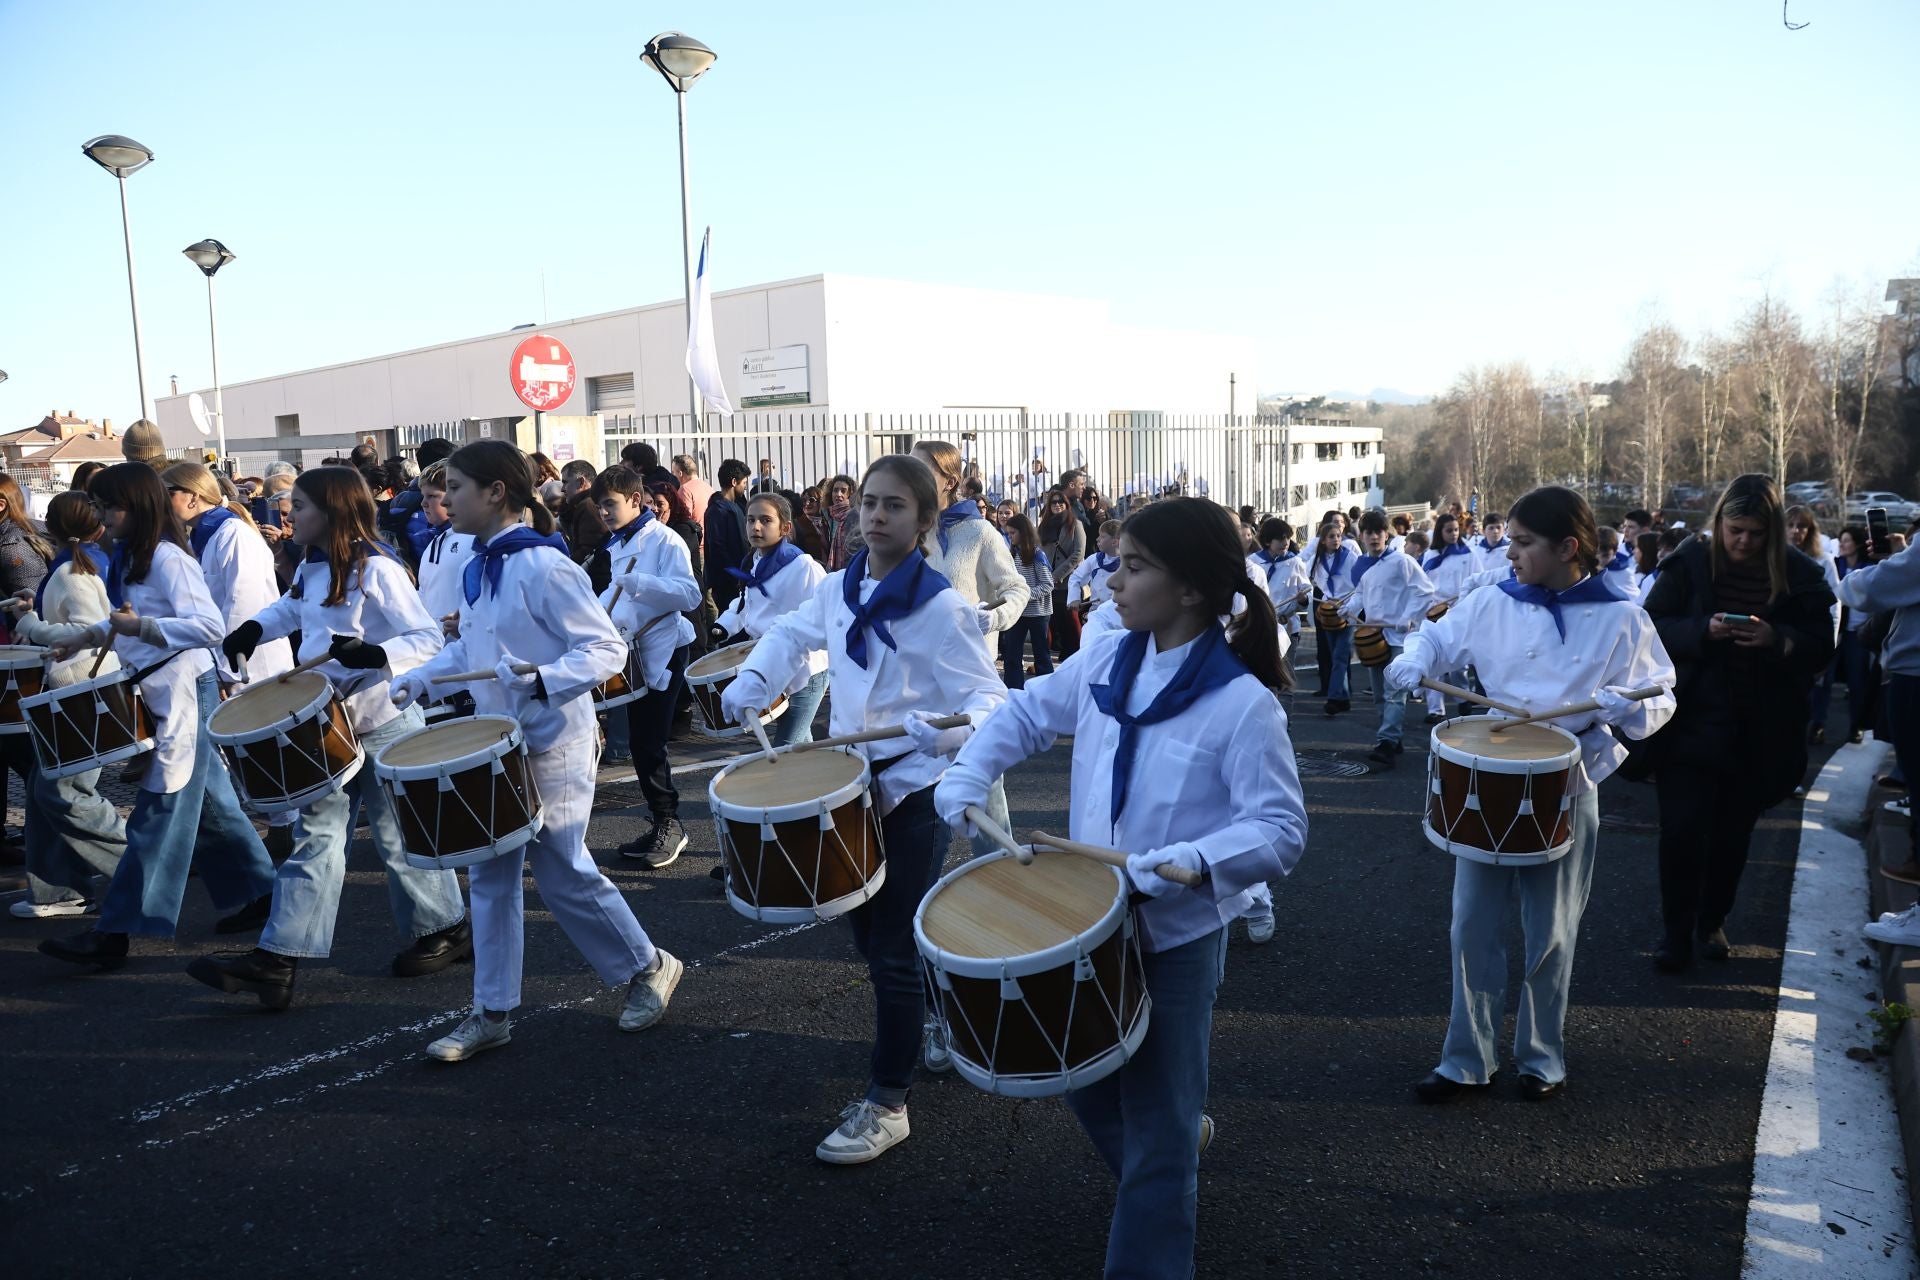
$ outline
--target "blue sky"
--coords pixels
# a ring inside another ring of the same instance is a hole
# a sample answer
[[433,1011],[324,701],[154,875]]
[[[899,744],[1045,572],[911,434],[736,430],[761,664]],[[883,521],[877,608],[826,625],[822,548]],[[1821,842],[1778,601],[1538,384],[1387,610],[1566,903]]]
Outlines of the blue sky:
[[137,408],[114,182],[78,152],[90,135],[122,131],[152,146],[159,159],[129,181],[151,391],[209,380],[203,281],[178,250],[213,235],[240,255],[221,275],[222,371],[230,382],[542,320],[541,270],[554,320],[674,297],[681,288],[673,95],[636,57],[655,31],[681,27],[715,47],[721,60],[691,94],[695,220],[714,225],[717,288],[834,271],[1110,299],[1121,320],[1250,334],[1260,341],[1262,391],[1440,389],[1467,363],[1511,359],[1610,372],[1639,320],[1659,314],[1690,331],[1726,326],[1765,287],[1811,312],[1837,280],[1870,289],[1920,266],[1920,167],[1912,159],[1920,5],[1907,0],[1792,0],[1802,31],[1786,32],[1772,0],[1477,3],[887,4],[334,3],[324,6],[0,1],[0,232],[12,250],[0,281],[0,427],[15,429],[53,406],[126,423]]

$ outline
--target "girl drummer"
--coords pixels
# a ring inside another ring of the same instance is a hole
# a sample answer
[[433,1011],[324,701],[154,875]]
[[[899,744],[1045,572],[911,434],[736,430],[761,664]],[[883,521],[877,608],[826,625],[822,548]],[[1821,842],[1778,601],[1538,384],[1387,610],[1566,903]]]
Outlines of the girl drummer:
[[934,729],[928,720],[963,712],[977,723],[1006,697],[979,630],[975,607],[932,568],[922,549],[940,509],[933,474],[914,457],[890,454],[869,466],[858,493],[864,547],[844,570],[828,575],[805,603],[774,621],[721,699],[728,718],[743,723],[804,673],[811,654],[825,649],[829,662],[833,734],[905,724],[908,737],[865,744],[887,856],[887,878],[874,897],[847,914],[857,948],[867,963],[877,1005],[869,1087],[815,1149],[822,1162],[848,1164],[870,1161],[909,1135],[907,1104],[913,1069],[921,1049],[927,999],[911,923],[921,900],[939,874],[949,835],[934,811],[933,787],[971,728]]
[[[753,549],[749,568],[729,570],[743,582],[743,590],[720,616],[715,626],[723,636],[761,637],[779,617],[799,607],[815,593],[826,576],[824,568],[789,540],[794,523],[789,501],[778,493],[763,493],[750,500],[747,515],[748,542]],[[812,723],[828,687],[827,656],[823,650],[810,653],[805,667],[787,690],[788,705],[784,715],[770,728],[770,740],[777,746],[812,741]]]
[[[395,976],[425,976],[472,955],[472,941],[455,872],[408,865],[399,820],[391,794],[376,778],[371,763],[387,745],[424,726],[417,707],[396,713],[388,688],[392,676],[418,667],[441,648],[440,630],[419,599],[411,573],[378,538],[374,500],[360,472],[348,467],[320,467],[300,474],[292,491],[292,539],[305,553],[289,592],[235,628],[221,644],[228,663],[253,675],[255,655],[283,637],[298,633],[301,661],[332,655],[318,671],[329,680],[364,753],[362,768],[346,785],[306,805],[296,818],[294,851],[278,868],[270,917],[257,947],[248,953],[202,957],[188,965],[188,974],[221,991],[252,994],[268,1009],[283,1009],[291,1002],[299,962],[330,955],[356,815],[364,807],[375,851],[384,865],[395,924],[408,946],[393,958]],[[251,696],[271,696],[268,685]],[[301,700],[288,697],[285,711]]]
[[[1126,628],[1090,642],[1048,679],[1015,692],[968,743],[936,792],[939,812],[958,827],[985,795],[987,780],[1051,746],[1059,735],[1073,734],[1071,838],[1129,850],[1129,886],[1147,897],[1136,913],[1154,1016],[1141,1047],[1123,1068],[1065,1097],[1119,1184],[1109,1235],[1106,1274],[1190,1275],[1196,1219],[1198,1143],[1206,1094],[1212,1005],[1225,965],[1227,925],[1248,906],[1252,886],[1290,871],[1307,845],[1307,817],[1279,693],[1287,684],[1272,604],[1246,577],[1237,523],[1226,510],[1203,499],[1175,498],[1155,502],[1126,521],[1112,601]],[[1155,870],[1168,861],[1203,876],[1198,886],[1184,890]],[[1243,614],[1225,628],[1237,594],[1247,601]]]
[[[1442,512],[1434,521],[1432,548],[1422,563],[1423,570],[1431,581],[1437,598],[1450,607],[1470,590],[1469,581],[1478,570],[1479,558],[1471,547],[1461,539],[1458,517],[1450,512]],[[1428,690],[1425,698],[1429,717],[1437,717],[1446,715],[1444,696],[1438,690]],[[1465,683],[1465,671],[1449,671],[1436,677],[1439,681],[1459,686]],[[1501,553],[1503,566],[1505,551],[1504,544]]]
[[218,702],[217,681],[208,649],[219,641],[223,626],[158,473],[144,463],[122,463],[96,474],[89,489],[106,533],[114,542],[105,581],[115,612],[77,639],[56,643],[49,651],[60,662],[84,648],[113,647],[137,686],[155,726],[153,751],[126,827],[127,848],[105,895],[96,927],[85,933],[40,943],[43,954],[103,970],[124,965],[130,933],[169,937],[175,932],[190,863],[195,862],[216,909],[231,913],[216,926],[221,932],[239,932],[265,921],[275,870],[251,822],[241,810],[226,769],[201,729]]
[[[543,806],[543,825],[529,845],[470,867],[476,998],[471,1016],[426,1050],[441,1061],[460,1061],[510,1041],[510,1012],[520,1004],[524,937],[523,865],[531,863],[546,907],[606,984],[627,987],[619,1028],[635,1032],[658,1023],[683,972],[683,962],[654,946],[615,886],[602,874],[585,847],[598,754],[598,736],[589,693],[626,664],[627,647],[553,528],[552,514],[534,497],[531,471],[523,454],[503,440],[481,440],[463,446],[446,461],[447,504],[455,529],[476,539],[464,576],[457,636],[430,662],[393,680],[395,704],[408,706],[431,694],[433,676],[489,667],[495,676],[469,685],[481,713],[513,717],[522,727],[530,772]],[[537,667],[531,674],[516,670],[523,659]]]
[[[1344,540],[1343,527],[1339,520],[1330,518],[1321,525],[1309,571],[1315,601],[1329,599],[1340,602],[1352,593],[1356,585],[1355,572],[1359,558],[1358,547]],[[1352,708],[1348,692],[1348,667],[1351,659],[1352,631],[1346,625],[1331,630],[1322,626],[1317,608],[1315,612],[1316,655],[1326,716],[1332,717]]]
[[1598,827],[1597,786],[1627,758],[1610,729],[1641,740],[1664,725],[1675,705],[1670,692],[1639,702],[1621,695],[1651,685],[1671,689],[1675,671],[1650,619],[1599,577],[1597,528],[1585,500],[1569,489],[1551,486],[1533,490],[1513,505],[1507,527],[1514,576],[1467,595],[1442,619],[1411,634],[1405,652],[1387,667],[1388,683],[1399,689],[1416,689],[1423,678],[1474,664],[1494,700],[1532,712],[1592,699],[1600,709],[1553,722],[1575,734],[1582,751],[1567,785],[1572,799],[1572,848],[1556,861],[1515,867],[1456,860],[1451,941],[1453,988],[1451,1019],[1438,1066],[1414,1086],[1422,1102],[1444,1102],[1488,1087],[1497,1069],[1497,1044],[1507,976],[1506,934],[1509,905],[1517,894],[1526,953],[1525,987],[1516,1022],[1515,1053],[1521,1096],[1536,1101],[1558,1093],[1566,1077],[1563,1031],[1578,926],[1590,889]]

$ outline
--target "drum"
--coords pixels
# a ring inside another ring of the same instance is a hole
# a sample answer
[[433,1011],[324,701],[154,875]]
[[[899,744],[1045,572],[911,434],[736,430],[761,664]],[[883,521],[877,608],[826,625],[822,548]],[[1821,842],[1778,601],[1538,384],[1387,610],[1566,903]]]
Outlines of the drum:
[[1502,719],[1474,716],[1447,720],[1433,729],[1428,771],[1428,803],[1425,833],[1432,844],[1456,856],[1495,865],[1534,865],[1557,860],[1571,848],[1571,798],[1566,793],[1572,772],[1580,760],[1580,746],[1572,734],[1556,726],[1531,723],[1503,727]]
[[19,705],[21,698],[41,693],[45,687],[47,650],[42,646],[0,645],[0,735],[28,733],[29,727]]
[[[684,676],[700,718],[703,731],[715,737],[734,737],[750,732],[745,726],[729,723],[721,709],[721,696],[737,675],[738,667],[750,656],[755,642],[750,640],[714,650],[688,665]],[[785,712],[787,701],[783,692],[761,718],[762,725],[770,724]]]
[[869,790],[871,775],[864,757],[849,747],[785,754],[772,760],[749,758],[721,770],[710,782],[709,797],[726,874],[726,893],[733,908],[748,918],[768,923],[791,924],[838,917],[871,898],[885,882],[885,862],[879,821]]
[[1437,622],[1447,614],[1451,606],[1451,601],[1441,601],[1430,607],[1425,616],[1428,621]]
[[991,1093],[1016,1097],[1052,1096],[1093,1083],[1119,1068],[1137,1051],[1148,1030],[1150,1007],[1124,872],[1077,855],[1040,850],[1025,867],[1006,851],[970,861],[938,880],[914,917],[915,938],[935,996],[935,1013],[948,1034],[955,1068],[971,1083]]
[[19,706],[26,718],[42,774],[52,779],[73,776],[131,759],[154,748],[153,725],[137,687],[131,682],[132,670],[123,668],[100,676],[20,697]]
[[1314,621],[1322,630],[1335,631],[1344,629],[1349,625],[1340,612],[1340,604],[1332,599],[1322,599],[1314,605]]
[[226,758],[239,799],[253,812],[269,815],[302,808],[343,787],[359,773],[365,758],[343,706],[326,677],[310,670],[290,675],[284,681],[270,676],[235,693],[215,710],[208,723],[208,736]]
[[1376,625],[1365,625],[1356,628],[1353,635],[1353,650],[1360,663],[1367,667],[1383,667],[1391,660],[1392,655],[1390,646],[1381,627]]
[[593,706],[596,714],[625,706],[639,699],[649,692],[642,670],[639,636],[629,639],[626,661],[622,669],[597,686],[593,693]]
[[508,716],[476,715],[422,728],[387,745],[374,759],[374,774],[393,797],[408,865],[429,869],[446,869],[473,865],[521,848],[535,837],[541,825],[541,807],[518,722]]

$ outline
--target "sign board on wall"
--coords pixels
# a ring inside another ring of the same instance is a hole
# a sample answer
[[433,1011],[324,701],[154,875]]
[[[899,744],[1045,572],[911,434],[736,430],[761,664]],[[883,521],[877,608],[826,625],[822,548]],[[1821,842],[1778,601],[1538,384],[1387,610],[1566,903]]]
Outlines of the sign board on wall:
[[516,395],[527,407],[540,411],[552,411],[564,404],[574,389],[577,371],[571,354],[562,342],[547,335],[535,334],[521,341],[514,350],[509,361],[510,382]]
[[807,345],[801,344],[776,348],[743,352],[739,385],[742,393],[739,403],[744,408],[811,404]]

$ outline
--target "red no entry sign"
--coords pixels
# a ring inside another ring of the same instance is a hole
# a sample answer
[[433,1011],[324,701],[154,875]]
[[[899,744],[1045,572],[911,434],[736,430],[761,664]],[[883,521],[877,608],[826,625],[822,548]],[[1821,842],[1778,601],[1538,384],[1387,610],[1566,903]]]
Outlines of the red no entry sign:
[[509,376],[515,394],[529,408],[539,411],[552,411],[565,403],[573,391],[576,375],[574,360],[564,343],[550,336],[535,334],[524,339],[514,350],[510,359]]

